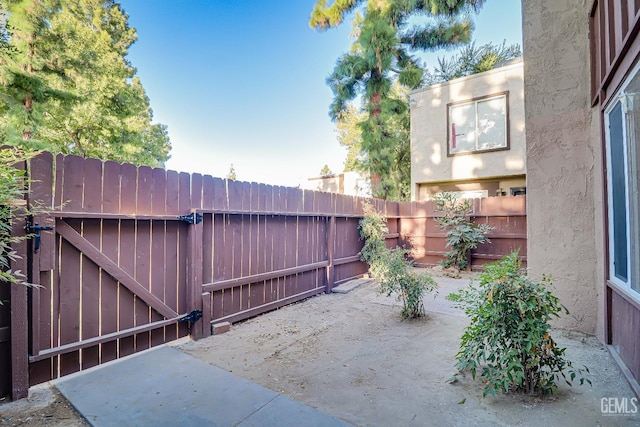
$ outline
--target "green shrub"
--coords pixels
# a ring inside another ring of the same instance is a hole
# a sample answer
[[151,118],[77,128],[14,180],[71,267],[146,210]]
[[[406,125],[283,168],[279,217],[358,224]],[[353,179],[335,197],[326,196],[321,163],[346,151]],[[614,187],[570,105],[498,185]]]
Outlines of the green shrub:
[[28,159],[34,154],[15,147],[0,148],[0,282],[15,283],[25,283],[26,276],[20,271],[12,271],[9,264],[18,257],[17,253],[11,248],[11,244],[15,243],[26,238],[25,236],[19,237],[11,235],[12,228],[11,223],[17,214],[26,215],[27,213],[19,202],[23,200],[28,184],[25,171],[16,169],[15,165]]
[[417,274],[411,270],[412,264],[406,257],[409,251],[397,247],[394,251],[387,248],[383,236],[388,233],[385,217],[368,206],[365,209],[365,217],[360,220],[360,236],[364,241],[364,245],[361,251],[361,260],[369,264],[369,273],[380,285],[380,292],[389,296],[396,293],[403,304],[402,314],[403,318],[417,318],[425,315],[423,300],[424,294],[436,290],[437,284],[428,273]]
[[472,200],[458,198],[455,194],[448,192],[440,193],[434,198],[435,206],[435,211],[443,213],[443,215],[435,219],[441,230],[446,231],[447,246],[451,249],[445,254],[446,259],[440,263],[445,268],[455,267],[460,270],[466,269],[468,262],[468,257],[471,250],[477,248],[480,243],[491,242],[486,236],[493,228],[485,224],[474,224],[470,219],[472,207]]
[[592,383],[582,375],[589,369],[574,369],[571,362],[565,359],[565,348],[560,348],[550,335],[550,319],[568,311],[549,290],[552,281],[547,276],[538,284],[521,273],[517,251],[494,263],[485,265],[477,285],[472,282],[469,287],[447,296],[457,307],[463,307],[471,322],[462,335],[460,349],[456,356],[456,367],[461,371],[470,371],[474,379],[479,372],[485,383],[483,396],[517,390],[532,394],[539,393],[545,395],[557,390],[556,382],[562,377],[570,387],[577,376],[581,385],[585,382]]

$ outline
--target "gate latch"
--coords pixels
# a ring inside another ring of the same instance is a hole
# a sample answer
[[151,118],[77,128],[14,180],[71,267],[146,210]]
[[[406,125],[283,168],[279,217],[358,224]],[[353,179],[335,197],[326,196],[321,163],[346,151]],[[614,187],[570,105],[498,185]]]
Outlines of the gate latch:
[[179,322],[186,322],[193,323],[199,320],[202,316],[202,311],[200,310],[195,310],[183,316],[179,319]]
[[27,221],[25,229],[28,234],[33,234],[34,240],[34,253],[38,253],[40,246],[40,231],[52,231],[54,227],[50,226],[40,226],[38,223],[34,224],[29,221]]

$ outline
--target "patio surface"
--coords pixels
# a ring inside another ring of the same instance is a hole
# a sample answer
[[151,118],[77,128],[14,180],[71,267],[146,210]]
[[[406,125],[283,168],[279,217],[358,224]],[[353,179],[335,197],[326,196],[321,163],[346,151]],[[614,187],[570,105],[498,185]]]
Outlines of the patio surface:
[[348,424],[270,390],[194,358],[169,346],[162,346],[125,359],[63,378],[55,382],[56,387],[91,425],[100,426],[267,426],[292,425],[342,427]]

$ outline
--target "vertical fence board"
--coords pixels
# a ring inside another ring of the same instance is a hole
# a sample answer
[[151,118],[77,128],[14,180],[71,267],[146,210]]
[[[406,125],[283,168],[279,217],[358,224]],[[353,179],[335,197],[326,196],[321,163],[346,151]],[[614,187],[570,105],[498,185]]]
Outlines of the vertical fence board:
[[214,205],[214,178],[208,174],[203,177],[203,186],[202,209],[208,210],[213,209]]
[[[203,304],[202,299],[203,249],[203,223],[191,224],[187,226],[188,250],[186,258],[187,268],[187,286],[186,290],[187,306],[187,311],[201,310]],[[191,209],[202,209],[203,187],[203,177],[199,174],[193,174],[191,181]],[[192,337],[199,340],[206,332],[206,327],[203,329],[203,322],[200,321],[192,326]]]
[[[81,319],[81,338],[84,339],[98,336],[100,332],[100,269],[95,263],[82,256],[82,279],[81,288],[82,296]],[[84,179],[82,212],[100,212],[102,208],[102,162],[96,159],[85,159],[84,164]],[[94,220],[84,219],[82,229],[82,235],[97,248],[101,248],[101,220]],[[100,346],[96,345],[81,350],[81,356],[82,370],[100,364]]]
[[[264,255],[265,261],[266,271],[272,271],[276,269],[275,262],[276,253],[275,240],[275,218],[273,215],[265,216],[265,223],[264,227],[265,239]],[[269,280],[265,284],[265,292],[266,302],[271,302],[276,300],[277,296],[277,281]]]
[[[28,363],[28,350],[29,344],[28,339],[28,301],[27,288],[21,284],[12,284],[10,286],[10,320],[9,324],[10,330],[10,359],[11,363],[10,382],[11,395],[12,399],[21,399],[28,395],[29,380]],[[14,270],[28,272],[27,257],[27,242],[25,240],[11,243],[11,249],[24,256],[10,260],[10,267]],[[19,216],[11,222],[11,233],[12,237],[24,236],[24,229],[26,222]],[[26,164],[22,163],[15,166],[20,169],[26,169]],[[6,373],[3,371],[3,377],[0,382],[4,382]]]
[[[165,295],[165,303],[179,314],[182,314],[178,305],[178,292],[179,282],[178,271],[179,269],[178,264],[182,261],[179,257],[179,229],[181,225],[178,221],[167,221],[165,227],[165,253],[166,263],[164,267]],[[166,212],[173,215],[179,216],[179,176],[177,172],[173,171],[167,171],[166,178]],[[165,337],[167,341],[175,340],[178,336],[178,325],[165,326]]]
[[[64,266],[60,268],[59,272],[60,280],[60,288],[58,293],[60,314],[59,313],[60,329],[60,340],[59,345],[74,343],[80,340],[80,314],[81,262],[81,254],[77,249],[63,239],[61,246],[61,258],[65,260]],[[60,374],[65,375],[76,372],[80,369],[80,356],[79,351],[74,351],[60,356]],[[81,227],[81,220],[66,220],[72,227],[78,231]]]
[[[44,226],[53,226],[56,221],[44,212],[38,212],[39,209],[52,209],[54,205],[53,194],[53,157],[51,153],[44,152],[30,160],[29,176],[32,181],[29,197],[31,209],[35,207],[34,212],[34,222]],[[54,269],[55,237],[55,231],[43,231],[40,238],[41,242],[40,249],[38,253],[38,262],[33,264],[34,275],[39,271],[45,271]]]
[[[152,293],[165,303],[171,306],[171,302],[167,301],[166,294],[166,288],[169,284],[165,280],[165,269],[169,265],[177,261],[174,259],[168,259],[165,252],[166,244],[165,240],[167,235],[167,221],[161,220],[152,220],[151,225],[150,270],[151,274],[150,281],[150,289]],[[164,169],[156,168],[152,170],[151,201],[151,212],[154,214],[165,214],[167,205],[166,183],[166,172]],[[159,328],[151,331],[151,346],[156,346],[165,342],[165,328]],[[151,308],[151,314],[150,321],[153,322],[163,320],[164,317]]]
[[[51,272],[54,268],[55,256],[55,231],[42,231],[41,236],[40,250],[32,255],[32,276],[31,281],[35,286],[28,290],[31,294],[31,320],[30,324],[31,336],[31,354],[36,354],[42,349],[47,349],[51,347],[52,322],[51,315]],[[33,222],[45,226],[55,226],[55,220],[46,216],[45,212],[38,212],[38,207],[49,209],[53,208],[53,176],[54,172],[53,157],[51,153],[44,152],[29,161],[29,176],[32,182],[29,197],[29,204],[36,207]],[[52,373],[51,359],[29,366],[30,383],[34,381],[41,382],[52,379]]]
[[220,178],[213,178],[214,209],[223,210],[228,210],[229,208],[227,193],[226,182]]
[[[119,248],[119,260],[118,265],[126,271],[133,277],[135,273],[135,248],[136,222],[132,220],[121,220],[120,225]],[[120,208],[122,213],[135,213],[136,207],[137,185],[137,168],[129,164],[123,164],[121,171],[121,189]],[[119,301],[119,330],[123,330],[134,326],[135,308],[135,296],[126,288],[120,284],[118,289]],[[135,349],[135,338],[132,336],[119,339],[119,357],[125,356],[134,353]]]
[[[39,273],[39,287],[31,288],[32,296],[32,313],[37,313],[37,316],[33,314],[30,321],[31,331],[38,331],[32,335],[33,344],[32,354],[37,354],[41,350],[47,349],[52,347],[52,320],[51,318],[53,310],[52,303],[52,276],[51,271],[43,271]],[[29,381],[31,385],[48,381],[54,378],[52,359],[46,359],[35,363],[31,363],[29,367]],[[55,255],[55,240],[53,243],[53,251]]]
[[[100,295],[102,307],[101,312],[101,325],[100,334],[104,335],[118,331],[118,283],[110,275],[103,271],[100,276]],[[112,161],[106,161],[103,166],[103,186],[102,210],[106,213],[118,213],[120,209],[120,176],[121,168],[120,164]],[[118,263],[119,232],[120,220],[102,220],[102,244],[101,251],[109,258]],[[101,363],[117,359],[118,354],[118,344],[116,340],[101,344]]]
[[202,277],[203,283],[209,283],[213,282],[213,224],[214,214],[203,214],[203,273]]
[[[80,339],[80,321],[81,309],[80,305],[81,281],[81,253],[64,240],[61,249],[61,258],[67,261],[60,269],[60,288],[58,297],[60,301],[60,345],[76,342]],[[63,160],[63,179],[62,192],[65,210],[75,212],[82,210],[84,171],[84,159],[77,156],[66,156]],[[78,371],[80,367],[80,351],[74,351],[60,356],[60,374],[64,375]],[[69,224],[81,234],[82,224],[81,220],[68,220]]]
[[[188,309],[188,305],[186,292],[187,282],[187,269],[186,260],[188,248],[187,243],[188,225],[185,223],[180,224],[179,233],[178,260],[180,260],[178,267],[178,308],[177,312],[180,314],[187,313]],[[180,214],[188,214],[191,208],[191,198],[190,175],[186,173],[179,173],[179,196],[178,201]],[[178,326],[178,333],[179,337],[188,336],[188,327],[186,323],[180,323]]]
[[[151,221],[147,220],[137,220],[135,237],[136,241],[135,264],[135,273],[134,278],[149,291],[152,291],[150,284],[151,228]],[[136,211],[139,213],[151,213],[152,207],[151,201],[153,172],[151,168],[144,166],[138,167],[138,176],[136,200]],[[149,323],[152,309],[136,295],[135,304],[134,326],[139,326]],[[150,332],[144,332],[135,335],[135,352],[150,348]]]
[[229,210],[237,212],[242,210],[242,192],[243,186],[242,182],[237,181],[233,180],[226,180],[227,191],[228,195]]

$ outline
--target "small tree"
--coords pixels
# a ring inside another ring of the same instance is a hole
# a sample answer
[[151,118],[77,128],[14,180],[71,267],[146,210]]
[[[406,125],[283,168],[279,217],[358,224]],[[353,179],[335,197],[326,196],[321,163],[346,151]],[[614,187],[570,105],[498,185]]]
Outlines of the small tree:
[[235,181],[237,179],[236,172],[232,163],[230,166],[230,168],[226,176],[226,179]]
[[321,176],[327,176],[332,175],[332,172],[326,163],[321,170],[320,173]]
[[470,219],[472,208],[472,200],[459,198],[454,193],[446,192],[437,195],[434,200],[436,212],[442,212],[444,215],[434,219],[442,230],[446,230],[447,245],[450,249],[445,255],[447,259],[440,263],[446,268],[454,267],[460,270],[464,269],[468,267],[468,260],[471,249],[476,249],[480,243],[491,242],[486,236],[493,228],[485,224],[475,224]]
[[491,264],[486,264],[477,285],[472,282],[469,287],[447,296],[448,300],[454,301],[456,306],[463,308],[470,319],[470,324],[463,332],[460,348],[456,356],[456,367],[461,371],[470,371],[474,380],[479,371],[485,385],[483,396],[517,390],[530,394],[539,393],[546,395],[557,389],[556,382],[562,377],[570,387],[578,375],[581,386],[585,381],[590,384],[590,380],[582,376],[583,372],[589,372],[587,368],[574,369],[571,362],[565,359],[565,348],[560,348],[550,335],[549,319],[569,312],[550,291],[551,279],[544,276],[541,282],[535,282],[521,272],[518,254],[514,252]]
[[370,275],[380,283],[380,292],[389,296],[397,292],[399,298],[403,303],[403,308],[401,313],[403,318],[417,318],[425,315],[423,300],[424,294],[437,289],[437,283],[428,273],[416,274],[410,270],[412,263],[405,258],[409,252],[405,249],[397,248],[393,250],[388,249],[384,240],[384,235],[388,233],[385,217],[376,211],[370,206],[365,206],[365,216],[360,222],[360,236],[365,241],[361,254],[361,260],[368,263]]

